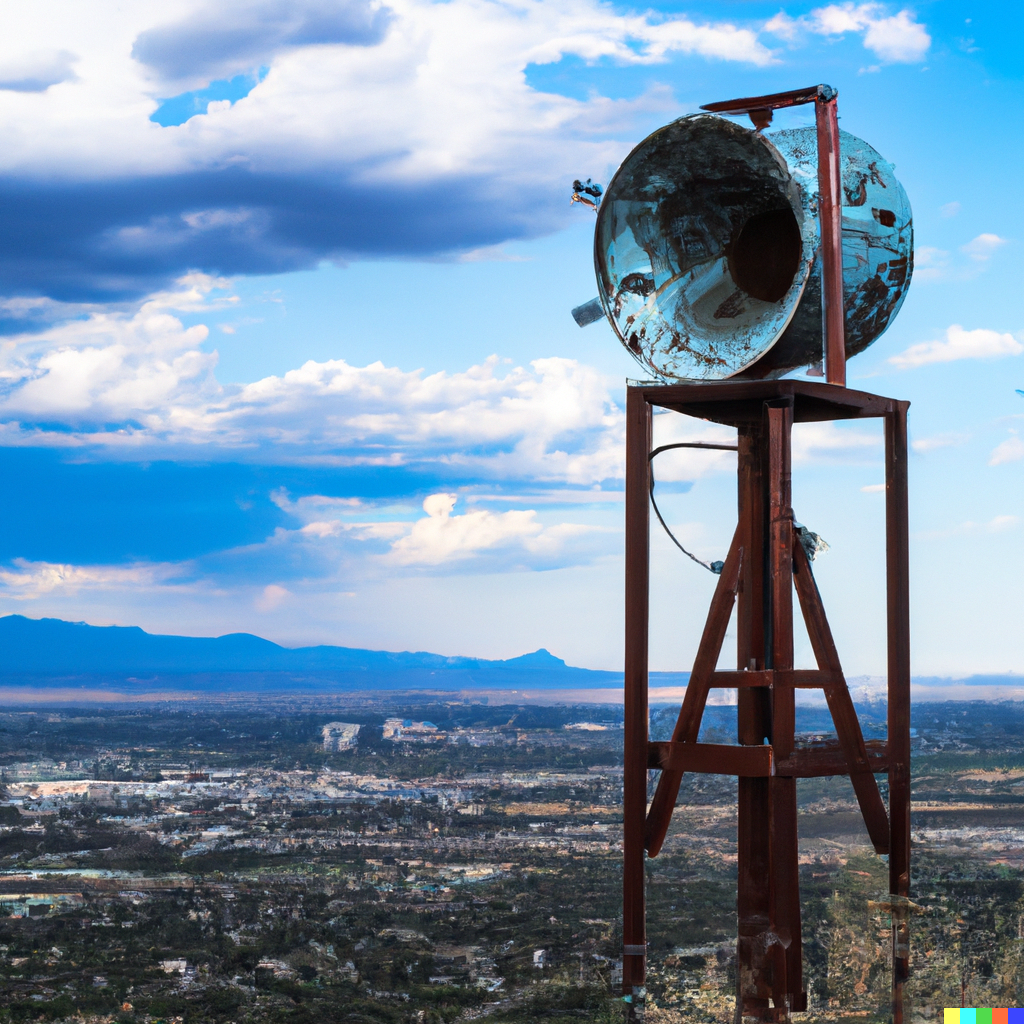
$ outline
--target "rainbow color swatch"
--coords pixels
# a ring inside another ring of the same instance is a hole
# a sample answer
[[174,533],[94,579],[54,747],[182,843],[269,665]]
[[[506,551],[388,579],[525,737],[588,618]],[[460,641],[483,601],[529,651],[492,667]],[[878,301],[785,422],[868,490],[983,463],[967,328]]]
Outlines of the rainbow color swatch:
[[1016,1024],[1024,1024],[1024,1008],[945,1008],[943,1024]]

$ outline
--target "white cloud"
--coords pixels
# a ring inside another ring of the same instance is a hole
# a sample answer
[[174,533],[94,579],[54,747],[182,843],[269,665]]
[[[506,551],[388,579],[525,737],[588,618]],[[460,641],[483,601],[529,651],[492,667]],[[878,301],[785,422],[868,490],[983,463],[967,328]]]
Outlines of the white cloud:
[[959,201],[953,201],[943,205],[940,209],[940,213],[943,218],[950,218],[954,217],[960,212],[961,204]]
[[833,422],[795,424],[792,435],[792,450],[794,463],[800,463],[873,460],[882,453],[882,432],[868,433],[857,427],[841,426]]
[[814,9],[807,15],[795,19],[781,12],[766,23],[764,30],[794,43],[805,33],[834,37],[852,33],[862,33],[863,45],[885,63],[914,63],[923,61],[932,41],[924,25],[916,21],[912,13],[905,9],[893,15],[889,15],[885,6],[879,3],[858,3],[847,2]]
[[508,571],[521,568],[544,569],[585,563],[607,553],[607,535],[619,532],[606,526],[557,521],[557,509],[541,518],[535,509],[515,509],[497,512],[475,506],[458,514],[455,507],[465,496],[452,492],[430,493],[417,509],[404,502],[374,502],[309,495],[293,500],[281,491],[272,496],[279,506],[302,525],[295,529],[278,528],[264,544],[244,549],[247,563],[268,558],[271,564],[286,549],[289,572],[318,578],[329,572],[345,580],[373,565],[389,573],[426,570],[466,572]]
[[1001,533],[1015,528],[1019,522],[1019,517],[1007,514],[995,515],[990,521],[982,523],[969,520],[947,529],[922,532],[916,536],[926,539],[942,539],[964,535],[976,535],[984,533]]
[[922,454],[943,448],[960,446],[966,443],[970,438],[969,434],[949,432],[913,440],[910,447],[916,452]]
[[9,390],[0,407],[6,418],[51,419],[110,422],[141,414],[145,426],[156,427],[165,416],[175,416],[181,401],[194,402],[196,394],[217,390],[211,374],[217,358],[198,349],[209,333],[202,324],[186,329],[175,317],[146,309],[129,320],[114,314],[98,314],[61,332],[61,346],[20,358],[11,358],[13,345],[7,348],[0,375]]
[[913,20],[913,15],[906,9],[891,17],[869,21],[864,38],[864,45],[884,61],[899,63],[913,63],[923,61],[931,43],[931,39],[924,26]]
[[860,490],[865,493],[884,493],[886,490],[886,484],[882,483],[878,484],[874,484],[862,486]]
[[986,329],[965,330],[962,326],[955,324],[947,328],[945,341],[922,342],[912,346],[902,353],[890,358],[889,362],[900,369],[909,369],[933,363],[956,361],[964,359],[983,359],[1017,355],[1024,351],[1024,346],[1013,335]]
[[[556,229],[574,214],[566,203],[568,183],[581,172],[606,179],[635,139],[638,119],[679,106],[666,85],[656,83],[640,97],[615,101],[599,94],[576,98],[531,87],[527,69],[568,59],[654,66],[681,56],[764,67],[776,61],[755,30],[723,20],[700,20],[676,14],[622,13],[600,0],[331,0],[236,0],[230,3],[207,0],[94,0],[86,5],[39,0],[6,8],[0,68],[41,49],[77,54],[73,79],[38,94],[0,90],[0,176],[18,183],[19,215],[30,227],[9,232],[12,240],[31,237],[17,252],[18,287],[54,296],[89,295],[100,299],[141,293],[185,267],[214,265],[228,272],[260,273],[315,266],[320,259],[457,254]],[[242,99],[201,104],[204,110],[178,126],[150,121],[165,99],[262,66],[270,69]],[[38,237],[52,239],[41,253]]]
[[1006,244],[1006,240],[993,233],[982,233],[968,243],[961,247],[962,251],[972,259],[978,261],[987,261],[1000,248]]
[[[215,379],[216,354],[201,350],[209,332],[203,324],[186,328],[169,310],[227,303],[231,297],[213,294],[224,283],[192,276],[179,291],[153,296],[135,313],[105,313],[6,341],[0,352],[0,430],[6,444],[102,445],[131,450],[212,444],[234,449],[273,446],[278,458],[387,466],[427,460],[491,475],[588,485],[621,475],[624,423],[609,393],[609,382],[595,369],[564,358],[537,359],[527,367],[502,368],[497,356],[462,372],[425,374],[375,363],[357,368],[341,360],[309,361],[300,368],[244,385],[223,386]],[[52,430],[55,421],[67,429]]]
[[932,281],[945,279],[970,280],[986,269],[986,265],[992,256],[1007,243],[1006,239],[991,233],[983,233],[959,248],[959,252],[969,259],[958,259],[955,266],[951,265],[950,252],[933,247],[923,245],[914,250],[914,279],[922,281]]
[[802,22],[789,16],[784,12],[779,12],[765,23],[764,31],[791,42],[797,40],[804,26]]
[[422,564],[433,565],[470,557],[482,551],[515,545],[529,546],[540,538],[544,529],[536,520],[536,512],[529,510],[515,510],[499,513],[476,509],[461,515],[452,515],[458,495],[442,493],[429,496],[422,504],[427,516],[415,522],[408,534],[392,544],[392,559],[400,565]]
[[985,527],[991,532],[1000,532],[1004,530],[1011,529],[1019,523],[1019,517],[1012,515],[1000,515],[993,518]]
[[[12,17],[7,36],[11,60],[41,39],[74,46],[83,53],[71,94],[57,102],[29,107],[16,95],[0,103],[0,122],[7,140],[0,163],[7,170],[32,167],[50,174],[56,166],[79,175],[187,170],[239,162],[248,168],[363,165],[367,176],[407,177],[413,171],[443,175],[472,168],[496,172],[511,158],[516,173],[531,173],[532,157],[545,150],[554,157],[559,139],[590,122],[592,132],[616,106],[601,97],[580,101],[530,90],[522,75],[527,65],[557,62],[567,56],[629,64],[658,63],[677,53],[763,66],[774,60],[754,31],[723,21],[698,22],[686,17],[622,14],[595,0],[453,0],[442,5],[421,0],[390,0],[387,29],[374,45],[349,45],[345,40],[306,40],[293,34],[284,49],[276,47],[277,20],[268,16],[262,34],[267,53],[249,55],[238,68],[209,68],[189,83],[193,88],[221,75],[269,64],[270,71],[245,99],[167,129],[147,121],[158,100],[193,72],[155,57],[150,65],[132,57],[133,46],[165,28],[182,11],[178,4],[102,2],[71,8],[42,0]],[[223,3],[196,3],[182,27],[201,37],[203,20],[223,19]],[[211,26],[203,45],[224,47],[223,33]],[[203,60],[194,46],[185,63]]]
[[994,466],[1024,459],[1024,441],[1015,433],[1002,442],[992,451],[989,461],[989,466]]
[[12,568],[0,568],[0,591],[4,596],[18,600],[30,600],[54,593],[76,593],[82,590],[135,589],[158,587],[181,575],[182,567],[165,564],[142,564],[122,566],[84,566],[15,559]]
[[286,588],[272,583],[264,588],[255,602],[255,607],[262,612],[268,612],[275,611],[292,595]]
[[[667,451],[658,455],[653,464],[656,480],[660,482],[694,481],[721,472],[735,473],[736,452],[708,449],[683,448]],[[670,412],[656,414],[653,423],[653,448],[676,443],[706,442],[735,445],[738,441],[735,429]]]

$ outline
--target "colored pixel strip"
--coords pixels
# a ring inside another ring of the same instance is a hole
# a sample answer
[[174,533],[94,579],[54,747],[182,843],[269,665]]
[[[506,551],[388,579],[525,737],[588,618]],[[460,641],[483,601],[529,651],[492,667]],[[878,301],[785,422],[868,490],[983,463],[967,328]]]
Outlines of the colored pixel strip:
[[1024,1008],[945,1008],[944,1013],[944,1019],[943,1024],[1024,1024]]

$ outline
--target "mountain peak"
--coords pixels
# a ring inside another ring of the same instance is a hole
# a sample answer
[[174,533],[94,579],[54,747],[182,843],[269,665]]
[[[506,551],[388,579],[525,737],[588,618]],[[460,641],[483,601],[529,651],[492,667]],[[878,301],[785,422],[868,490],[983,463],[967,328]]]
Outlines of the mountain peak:
[[503,665],[525,668],[548,669],[567,668],[565,661],[553,655],[547,649],[541,648],[536,651],[504,661]]

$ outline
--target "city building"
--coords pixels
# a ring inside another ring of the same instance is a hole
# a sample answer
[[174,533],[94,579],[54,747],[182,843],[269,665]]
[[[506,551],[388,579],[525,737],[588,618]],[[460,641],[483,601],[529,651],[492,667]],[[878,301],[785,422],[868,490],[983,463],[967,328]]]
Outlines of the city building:
[[342,722],[329,722],[322,727],[322,744],[325,752],[335,752],[347,750],[356,746],[361,725]]
[[382,739],[398,742],[427,742],[445,739],[446,734],[440,731],[436,725],[428,721],[418,722],[406,719],[396,718],[389,718],[384,723],[382,733]]

